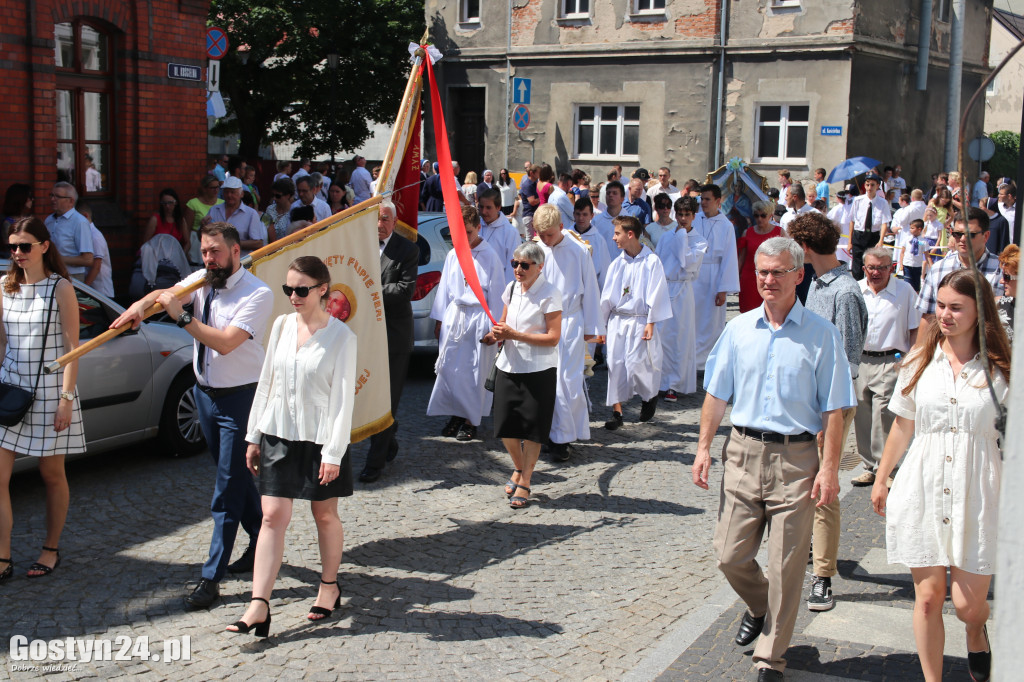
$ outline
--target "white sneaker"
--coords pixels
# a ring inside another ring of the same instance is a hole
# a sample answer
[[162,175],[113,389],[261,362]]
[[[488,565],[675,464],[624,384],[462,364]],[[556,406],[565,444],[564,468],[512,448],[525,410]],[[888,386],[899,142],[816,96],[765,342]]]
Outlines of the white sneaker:
[[862,474],[857,477],[852,479],[851,482],[853,486],[862,487],[873,485],[876,477],[874,472],[865,470]]

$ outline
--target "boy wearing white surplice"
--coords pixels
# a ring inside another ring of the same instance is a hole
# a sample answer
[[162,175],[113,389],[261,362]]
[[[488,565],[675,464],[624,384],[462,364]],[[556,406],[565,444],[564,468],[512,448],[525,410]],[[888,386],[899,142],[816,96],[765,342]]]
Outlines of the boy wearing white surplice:
[[674,204],[676,223],[676,229],[661,236],[657,245],[656,254],[662,262],[668,284],[672,315],[657,326],[661,338],[664,355],[660,388],[665,392],[664,399],[668,402],[676,402],[678,393],[693,393],[696,389],[696,338],[694,322],[694,303],[692,283],[698,275],[708,244],[693,228],[692,224],[699,204],[695,198],[687,196],[676,200]]
[[550,454],[555,461],[569,461],[569,443],[590,438],[589,417],[589,405],[584,376],[586,343],[605,333],[600,314],[600,291],[590,250],[575,233],[561,228],[560,210],[550,204],[545,204],[536,210],[533,226],[545,255],[544,266],[544,277],[561,292],[563,304],[555,406],[550,434]]
[[649,421],[655,414],[661,378],[662,358],[661,339],[654,325],[671,316],[672,312],[664,270],[661,262],[653,252],[639,241],[642,230],[639,220],[631,216],[620,216],[614,219],[614,240],[621,253],[610,264],[602,291],[601,314],[607,329],[606,356],[608,371],[608,386],[606,404],[613,408],[612,418],[605,424],[605,429],[614,430],[623,426],[622,403],[638,393],[642,400],[639,421]]
[[702,212],[694,219],[694,231],[709,244],[697,278],[693,284],[696,332],[696,358],[698,371],[703,371],[708,356],[725,327],[727,294],[739,292],[739,276],[735,228],[730,220],[721,212],[722,196],[720,186],[708,183],[700,188]]
[[[490,413],[493,395],[483,387],[495,359],[498,345],[487,345],[481,341],[491,331],[492,323],[467,282],[454,249],[447,254],[430,315],[436,321],[435,332],[439,341],[438,359],[435,365],[436,378],[426,412],[430,416],[451,415],[441,434],[446,437],[455,436],[457,440],[468,441],[474,438],[482,417]],[[475,269],[489,309],[496,317],[503,310],[502,293],[506,285],[504,268],[496,251],[480,237],[480,219],[476,208],[464,205],[462,212]]]

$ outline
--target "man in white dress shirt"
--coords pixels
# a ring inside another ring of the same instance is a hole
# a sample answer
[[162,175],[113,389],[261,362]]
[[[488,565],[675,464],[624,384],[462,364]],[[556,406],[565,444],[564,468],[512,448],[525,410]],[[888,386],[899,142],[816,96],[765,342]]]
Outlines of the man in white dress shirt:
[[780,223],[781,228],[786,232],[788,225],[798,216],[810,212],[820,212],[808,203],[806,201],[806,191],[801,183],[793,183],[787,189],[788,208]]
[[657,171],[658,184],[648,189],[647,190],[647,196],[653,207],[654,198],[660,194],[668,194],[673,203],[681,196],[680,190],[676,187],[670,184],[671,176],[670,168],[662,167]]
[[1016,186],[1012,183],[1004,183],[998,187],[998,196],[999,202],[998,209],[1001,215],[1006,219],[1009,224],[1009,241],[1014,242],[1016,198]]
[[291,207],[294,209],[304,205],[312,206],[315,218],[313,222],[317,222],[331,216],[331,208],[317,196],[317,186],[313,179],[315,173],[301,177],[296,183],[296,192],[299,198],[298,202]]
[[553,187],[547,203],[553,204],[559,209],[561,217],[561,225],[563,229],[569,229],[574,223],[574,198],[571,193],[572,185],[572,177],[567,173],[559,174],[557,184]]
[[515,249],[523,242],[518,231],[500,209],[501,195],[498,190],[491,189],[484,192],[477,199],[481,223],[480,237],[487,241],[496,252],[502,264],[506,283],[512,281],[514,277],[511,262]]
[[851,481],[854,486],[871,486],[875,480],[875,471],[880,461],[887,436],[894,420],[894,415],[888,408],[899,374],[900,354],[905,356],[916,342],[921,315],[916,306],[917,294],[910,284],[893,276],[891,251],[883,247],[873,247],[864,253],[865,278],[859,282],[868,313],[868,326],[858,374],[854,381],[858,400],[858,408],[854,417],[854,424],[857,446],[865,471]]
[[600,291],[589,249],[579,240],[575,233],[562,229],[560,211],[550,204],[538,208],[534,218],[534,228],[545,254],[544,277],[561,292],[563,304],[555,406],[550,434],[550,452],[554,460],[564,462],[570,459],[569,443],[579,440],[590,440],[589,406],[584,377],[586,344],[604,333],[604,326],[600,319]]
[[882,245],[882,236],[888,229],[888,225],[891,221],[890,205],[879,191],[882,178],[873,172],[866,175],[864,182],[865,194],[856,197],[850,210],[849,218],[852,231],[843,230],[851,235],[851,272],[858,281],[863,278],[862,255],[866,249]]
[[[170,289],[153,291],[129,307],[111,326],[117,327],[130,322],[136,329],[142,321],[144,310],[159,302],[170,317],[194,338],[194,369],[197,382],[193,391],[201,428],[217,469],[211,510],[215,528],[199,585],[184,601],[189,609],[207,608],[219,597],[219,584],[226,572],[239,573],[252,571],[255,548],[262,521],[261,501],[253,479],[246,466],[246,436],[249,414],[264,360],[263,340],[274,299],[269,287],[241,266],[240,236],[234,227],[224,221],[204,225],[201,231],[201,250],[206,269],[194,273]],[[249,534],[249,545],[242,557],[228,566],[239,525]],[[205,279],[204,286],[182,297],[179,292],[186,286]],[[185,301],[193,304],[194,316],[183,308]]]
[[887,234],[893,234],[899,240],[899,232],[909,232],[910,225],[913,220],[919,219],[923,219],[925,211],[927,207],[923,200],[923,191],[916,188],[909,195],[910,199],[909,203],[898,210],[893,214],[891,225],[886,227],[885,232],[881,235],[883,242]]
[[371,187],[373,180],[371,173],[365,168],[366,162],[366,158],[360,155],[355,155],[353,159],[355,167],[351,174],[350,183],[354,193],[356,204],[369,199],[372,195]]
[[739,281],[735,229],[730,220],[721,212],[722,196],[720,186],[713,184],[701,186],[701,212],[694,221],[694,230],[708,245],[697,280],[693,283],[696,327],[696,355],[698,371],[703,371],[708,355],[724,329],[726,320],[726,295],[739,291]]

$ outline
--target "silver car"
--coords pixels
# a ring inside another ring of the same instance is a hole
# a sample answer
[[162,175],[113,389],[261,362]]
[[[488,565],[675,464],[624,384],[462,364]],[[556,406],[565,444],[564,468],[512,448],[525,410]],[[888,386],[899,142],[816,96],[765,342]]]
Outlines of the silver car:
[[429,317],[447,254],[453,247],[450,231],[445,214],[421,212],[418,219],[418,236],[417,245],[420,250],[420,259],[415,291],[412,302],[414,321],[414,353],[428,354],[438,352],[438,342],[434,335],[435,321]]
[[[201,452],[205,446],[191,389],[195,382],[192,366],[193,343],[190,335],[170,322],[148,321],[137,330],[124,333],[82,357],[79,362],[77,386],[81,404],[88,454],[94,454],[157,437],[159,447],[165,454],[185,456]],[[80,340],[84,342],[104,332],[123,311],[122,307],[79,281],[73,280],[80,312]],[[16,472],[34,467],[37,458],[17,455],[14,466]]]

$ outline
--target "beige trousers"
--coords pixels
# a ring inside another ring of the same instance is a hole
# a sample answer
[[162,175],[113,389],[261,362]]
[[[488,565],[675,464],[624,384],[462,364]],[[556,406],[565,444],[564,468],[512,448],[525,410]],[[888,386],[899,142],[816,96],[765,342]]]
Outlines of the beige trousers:
[[888,408],[898,377],[895,356],[877,357],[862,356],[858,377],[855,381],[855,388],[859,403],[855,421],[855,432],[858,451],[867,471],[874,472],[880,461],[884,449],[885,441],[896,416]]
[[[754,617],[766,616],[765,624],[754,650],[753,661],[760,667],[769,666],[781,672],[785,667],[784,654],[790,642],[799,606],[814,515],[814,504],[810,494],[819,465],[815,441],[784,444],[764,444],[759,440],[742,436],[734,428],[723,450],[724,471],[720,493],[720,507],[714,542],[719,568]],[[766,529],[768,533],[767,577],[755,559]]]
[[[839,496],[832,503],[815,509],[813,529],[813,575],[820,577],[833,577],[837,572],[837,561],[839,546],[841,526]],[[857,408],[852,407],[843,410],[843,428],[840,455],[844,450],[851,425],[854,420]],[[823,458],[823,452],[819,447],[818,452],[819,458]]]

